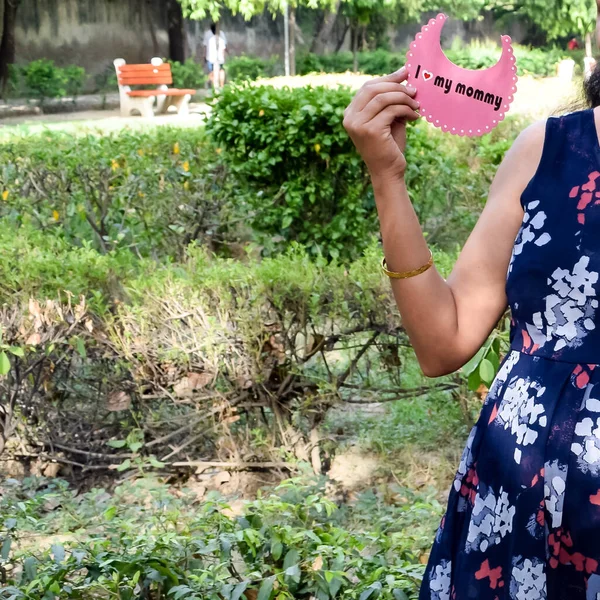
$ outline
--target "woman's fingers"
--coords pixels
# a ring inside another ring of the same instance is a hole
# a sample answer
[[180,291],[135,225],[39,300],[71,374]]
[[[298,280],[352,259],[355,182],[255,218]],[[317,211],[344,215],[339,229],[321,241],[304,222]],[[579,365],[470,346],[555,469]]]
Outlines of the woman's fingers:
[[390,74],[381,78],[384,81],[388,81],[400,83],[407,80],[408,76],[408,71],[406,67],[402,67],[402,68],[393,73]]
[[377,95],[369,101],[369,102],[359,114],[359,118],[361,122],[365,123],[372,120],[389,107],[394,106],[404,106],[413,112],[419,109],[420,103],[405,92],[385,92]]
[[396,120],[400,120],[415,121],[419,119],[420,115],[407,105],[390,105],[379,113],[368,123],[368,127],[373,129],[375,131],[383,131],[392,123]]
[[378,95],[389,92],[403,92],[411,97],[415,95],[416,91],[415,89],[409,86],[405,86],[404,84],[387,81],[376,80],[375,82],[365,84],[362,89],[358,92],[353,101],[350,108],[357,112],[361,111]]

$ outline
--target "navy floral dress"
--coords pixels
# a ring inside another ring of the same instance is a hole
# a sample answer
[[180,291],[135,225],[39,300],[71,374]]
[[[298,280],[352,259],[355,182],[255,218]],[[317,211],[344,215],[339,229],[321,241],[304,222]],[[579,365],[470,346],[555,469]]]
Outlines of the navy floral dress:
[[451,490],[447,511],[438,531],[420,594],[420,600],[600,600],[600,366],[600,317],[598,297],[600,289],[600,150],[592,109],[548,120],[545,145],[539,169],[520,199],[525,213],[515,244],[507,279],[507,294],[512,313],[511,347],[490,390],[478,422],[471,433]]

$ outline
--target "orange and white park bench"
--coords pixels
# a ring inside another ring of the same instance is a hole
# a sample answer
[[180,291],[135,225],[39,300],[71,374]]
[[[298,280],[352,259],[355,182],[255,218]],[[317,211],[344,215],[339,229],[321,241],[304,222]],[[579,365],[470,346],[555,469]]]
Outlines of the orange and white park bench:
[[[161,58],[153,58],[150,64],[127,64],[123,58],[114,59],[119,89],[121,113],[123,117],[131,116],[133,111],[137,111],[144,117],[153,117],[155,113],[165,113],[171,105],[177,108],[178,115],[189,115],[189,103],[196,90],[171,88],[173,81],[170,63],[163,62]],[[152,89],[132,89],[132,86],[136,87],[143,86],[157,86]]]

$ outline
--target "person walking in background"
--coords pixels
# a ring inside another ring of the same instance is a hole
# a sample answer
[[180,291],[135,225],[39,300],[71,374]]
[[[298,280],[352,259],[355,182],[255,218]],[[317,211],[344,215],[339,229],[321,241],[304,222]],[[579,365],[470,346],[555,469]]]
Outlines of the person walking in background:
[[227,45],[226,37],[223,31],[219,31],[219,35],[216,34],[216,24],[212,23],[210,27],[210,34],[205,36],[205,56],[209,73],[209,80],[213,87],[215,87],[214,74],[218,69],[218,83],[219,87],[223,87],[225,80],[225,73],[224,68]]

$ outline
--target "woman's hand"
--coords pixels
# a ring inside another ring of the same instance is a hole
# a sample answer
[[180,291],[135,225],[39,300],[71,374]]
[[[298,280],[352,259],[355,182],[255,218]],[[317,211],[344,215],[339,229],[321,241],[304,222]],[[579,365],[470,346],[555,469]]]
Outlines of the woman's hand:
[[420,116],[417,112],[419,104],[414,98],[416,90],[403,84],[409,75],[405,67],[388,76],[375,79],[366,83],[356,95],[346,110],[343,124],[366,164],[372,177],[390,177],[403,178],[406,168],[406,161],[403,154],[406,143],[406,121],[416,121]]

